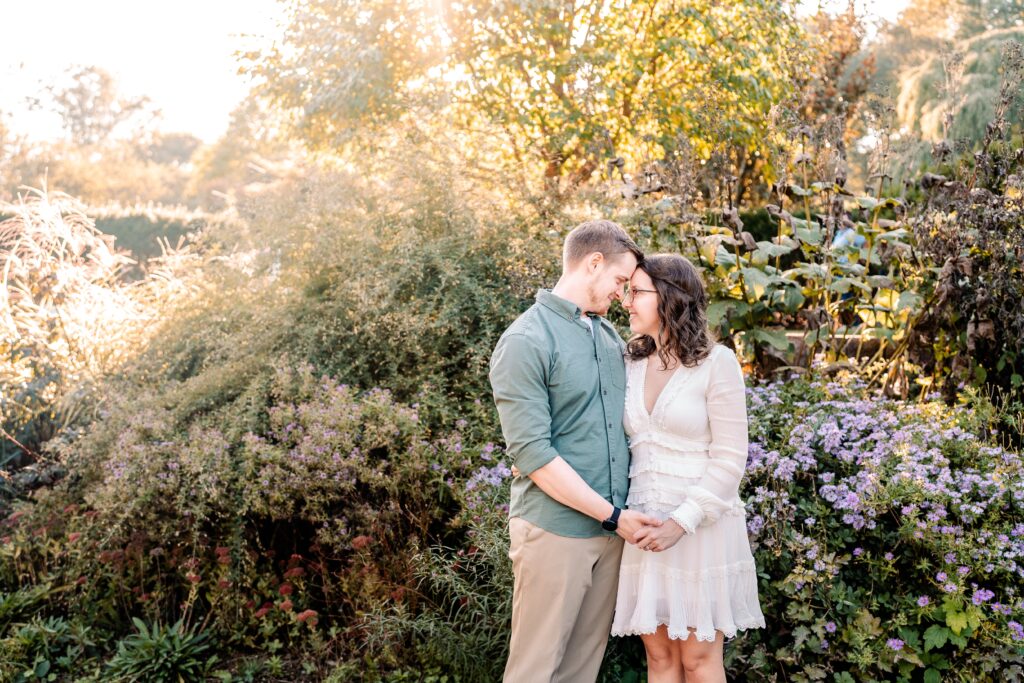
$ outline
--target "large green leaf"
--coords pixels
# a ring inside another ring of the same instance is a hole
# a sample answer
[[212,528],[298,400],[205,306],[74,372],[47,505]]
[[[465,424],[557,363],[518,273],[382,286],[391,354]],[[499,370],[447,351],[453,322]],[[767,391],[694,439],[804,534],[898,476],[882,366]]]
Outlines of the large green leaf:
[[756,328],[749,331],[749,336],[758,341],[766,343],[782,351],[789,351],[793,349],[792,344],[787,337],[785,331],[765,328]]
[[843,277],[833,281],[829,286],[830,290],[841,294],[845,294],[850,291],[851,287],[856,287],[866,292],[870,292],[871,288],[866,283],[859,279]]

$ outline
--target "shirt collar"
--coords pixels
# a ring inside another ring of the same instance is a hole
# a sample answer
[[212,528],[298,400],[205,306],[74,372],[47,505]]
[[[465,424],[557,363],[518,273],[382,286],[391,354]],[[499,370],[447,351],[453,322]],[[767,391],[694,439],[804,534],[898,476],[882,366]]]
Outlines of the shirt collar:
[[553,294],[551,290],[545,289],[539,289],[536,296],[537,302],[552,310],[559,315],[573,321],[580,319],[582,311],[576,304],[572,302]]

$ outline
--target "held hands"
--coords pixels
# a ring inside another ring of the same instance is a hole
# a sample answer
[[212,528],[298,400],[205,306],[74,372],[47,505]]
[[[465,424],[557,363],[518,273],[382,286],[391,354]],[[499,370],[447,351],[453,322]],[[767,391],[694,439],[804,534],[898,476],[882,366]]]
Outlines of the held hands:
[[618,527],[616,533],[626,541],[632,544],[636,544],[635,536],[640,533],[643,529],[657,527],[661,526],[662,522],[656,518],[639,512],[634,510],[622,510],[618,520]]
[[631,539],[627,538],[629,542],[636,544],[639,549],[657,552],[669,549],[679,541],[686,532],[679,524],[672,519],[668,519],[663,523],[659,522],[657,526],[651,525],[644,525],[636,531]]

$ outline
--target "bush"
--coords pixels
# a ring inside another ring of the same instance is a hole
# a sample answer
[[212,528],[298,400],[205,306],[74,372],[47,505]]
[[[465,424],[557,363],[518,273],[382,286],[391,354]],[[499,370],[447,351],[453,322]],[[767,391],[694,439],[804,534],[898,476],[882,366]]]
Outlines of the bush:
[[[863,383],[849,378],[835,382],[800,380],[756,386],[749,390],[751,444],[742,497],[747,500],[748,524],[760,578],[760,597],[768,628],[744,632],[725,647],[730,681],[1004,681],[1024,678],[1024,634],[1020,626],[1024,612],[1019,587],[1024,574],[1024,475],[1020,456],[985,440],[993,415],[984,400],[950,408],[935,400],[909,404],[866,392]],[[500,476],[484,475],[471,479],[473,500],[493,500],[492,507],[476,512],[471,541],[459,551],[432,551],[419,557],[424,593],[435,596],[418,615],[395,607],[378,613],[376,631],[410,638],[416,657],[466,680],[488,680],[499,672],[505,653],[511,584],[494,577],[510,577],[500,502],[506,487]],[[645,666],[637,639],[611,639],[601,680],[638,680]],[[461,624],[476,622],[483,633],[464,633]],[[470,645],[476,655],[467,660],[464,653]]]

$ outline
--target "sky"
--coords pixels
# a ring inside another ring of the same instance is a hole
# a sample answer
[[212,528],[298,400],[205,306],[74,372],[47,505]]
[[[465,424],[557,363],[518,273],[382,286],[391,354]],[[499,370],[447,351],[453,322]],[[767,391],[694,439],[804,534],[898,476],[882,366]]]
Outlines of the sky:
[[[245,95],[249,86],[239,74],[234,52],[269,44],[277,34],[285,5],[275,0],[111,0],[1,0],[5,30],[0,46],[0,111],[10,115],[9,126],[37,140],[58,138],[61,134],[59,119],[52,113],[26,111],[25,98],[39,94],[45,86],[58,81],[65,70],[74,65],[101,67],[118,79],[120,93],[128,97],[147,96],[162,113],[161,129],[166,132],[188,132],[210,143],[226,130],[231,110]],[[858,0],[857,5],[874,18],[894,19],[909,0]],[[846,0],[820,0],[826,10],[839,11],[846,7]],[[801,13],[813,13],[819,0],[800,0]]]
[[226,130],[230,112],[248,91],[245,79],[237,74],[238,65],[232,54],[237,50],[264,45],[276,36],[284,5],[274,0],[35,0],[31,2],[1,0],[5,32],[0,44],[0,111],[11,113],[11,127],[36,139],[60,137],[60,124],[55,115],[25,112],[24,98],[39,93],[45,85],[56,81],[72,65],[97,66],[111,73],[118,80],[120,92],[127,97],[148,96],[163,115],[160,127],[163,131],[189,132],[206,141],[213,141]]

